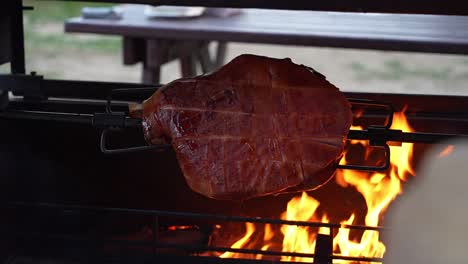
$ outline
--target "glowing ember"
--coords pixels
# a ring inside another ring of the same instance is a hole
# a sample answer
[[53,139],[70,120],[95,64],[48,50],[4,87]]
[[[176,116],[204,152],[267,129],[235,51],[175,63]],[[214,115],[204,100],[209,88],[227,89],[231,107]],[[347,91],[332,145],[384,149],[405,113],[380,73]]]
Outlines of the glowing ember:
[[[382,214],[389,205],[402,191],[402,184],[409,175],[415,176],[411,166],[413,149],[413,144],[403,142],[400,146],[391,146],[390,169],[384,173],[380,173],[349,170],[338,170],[336,176],[336,183],[343,187],[353,187],[361,194],[367,204],[367,210],[364,220],[366,226],[379,226]],[[324,233],[329,234],[329,229],[325,228],[316,229],[309,227],[286,225],[281,226],[280,231],[283,236],[282,245],[275,245],[272,240],[276,230],[269,225],[265,225],[263,240],[254,234],[258,231],[254,224],[247,223],[245,235],[230,247],[235,248],[252,248],[266,250],[271,247],[280,248],[284,252],[314,253],[317,233]],[[365,230],[359,238],[350,235],[350,230],[346,228],[340,228],[333,238],[333,254],[357,257],[373,257],[382,258],[385,252],[385,245],[380,241],[378,231]],[[288,202],[286,211],[281,215],[281,219],[287,220],[325,222],[330,221],[326,213],[320,215],[316,212],[321,203],[303,191],[302,195],[294,197]],[[392,128],[410,132],[414,131],[408,123],[405,114],[401,113],[395,113]],[[359,224],[355,222],[363,212],[356,211],[349,216],[349,218],[341,221],[342,225]],[[284,257],[280,260],[287,261],[294,261],[313,262],[312,258],[294,257]],[[367,146],[367,141],[352,140],[350,145],[355,146],[360,145]],[[367,148],[365,155],[366,160],[374,154],[375,148]],[[235,253],[225,252],[221,257],[240,257]],[[339,164],[348,164],[348,150]],[[257,255],[250,258],[262,258],[262,255]],[[362,129],[353,125],[352,129]],[[327,208],[322,208],[325,212]]]
[[167,229],[172,231],[179,230],[196,229],[198,228],[195,226],[185,226],[181,225],[183,226],[169,226]]

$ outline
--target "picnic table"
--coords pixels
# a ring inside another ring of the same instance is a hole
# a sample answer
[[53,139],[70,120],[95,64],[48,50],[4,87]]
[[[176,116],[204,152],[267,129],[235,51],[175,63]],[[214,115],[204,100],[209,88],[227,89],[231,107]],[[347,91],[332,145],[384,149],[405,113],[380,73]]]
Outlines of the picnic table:
[[[349,48],[460,54],[468,54],[468,17],[436,15],[382,14],[278,10],[246,9],[237,15],[223,17],[208,15],[193,18],[179,19],[150,19],[144,15],[144,5],[126,5],[122,19],[117,20],[103,19],[71,18],[65,22],[65,32],[90,33],[123,36],[123,64],[143,63],[142,81],[146,83],[158,83],[160,79],[160,67],[166,63],[176,59],[180,60],[182,76],[187,77],[197,74],[195,64],[200,64],[203,72],[208,72],[222,65],[224,61],[227,43],[234,42]],[[214,42],[219,44],[215,54],[210,54],[209,45]]]

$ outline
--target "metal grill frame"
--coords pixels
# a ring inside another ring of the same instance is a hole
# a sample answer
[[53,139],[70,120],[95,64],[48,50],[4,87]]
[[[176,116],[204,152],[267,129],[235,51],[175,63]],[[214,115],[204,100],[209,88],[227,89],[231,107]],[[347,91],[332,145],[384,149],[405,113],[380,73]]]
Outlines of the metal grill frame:
[[[118,208],[76,206],[46,203],[38,203],[10,202],[2,206],[4,211],[16,211],[11,216],[20,214],[40,222],[39,217],[33,213],[38,211],[49,220],[58,213],[60,215],[73,213],[81,216],[89,214],[105,217],[111,215],[116,217],[124,215],[129,216],[144,216],[151,217],[152,221],[151,229],[153,234],[157,234],[160,229],[160,217],[174,217],[179,219],[194,220],[219,221],[225,223],[251,223],[281,225],[288,225],[319,228],[324,227],[329,229],[329,235],[318,234],[315,253],[286,252],[252,249],[241,249],[211,246],[205,246],[190,244],[166,243],[158,240],[158,235],[153,235],[152,242],[142,241],[103,238],[89,234],[85,235],[53,234],[39,230],[22,231],[11,228],[4,230],[2,235],[10,238],[9,241],[21,241],[35,245],[51,241],[58,242],[62,245],[79,248],[85,252],[87,257],[91,256],[103,258],[111,257],[98,251],[91,249],[89,245],[96,245],[101,243],[117,245],[142,246],[151,247],[152,254],[141,254],[143,258],[149,258],[155,260],[167,257],[167,254],[160,253],[159,249],[177,249],[198,252],[229,252],[269,256],[284,257],[289,256],[293,257],[314,258],[314,263],[319,264],[332,263],[333,260],[343,260],[365,262],[383,262],[382,258],[370,257],[360,257],[337,255],[331,253],[333,249],[333,238],[339,228],[343,228],[362,231],[369,230],[380,232],[387,229],[383,227],[375,227],[359,225],[350,225],[331,223],[283,220],[271,218],[247,217],[172,211],[138,209]],[[237,258],[233,259],[226,259],[196,255],[192,255],[190,259],[191,263],[213,263],[229,263],[233,261],[237,263],[293,263],[289,262],[258,260]],[[21,257],[28,256],[29,252],[23,250]],[[17,248],[22,248],[21,243],[16,242]],[[125,258],[118,254],[111,256]],[[61,252],[64,250],[54,250],[54,252]]]
[[[397,1],[387,0],[378,2],[372,1],[360,1],[358,6],[355,2],[336,0],[338,1],[316,1],[276,2],[260,0],[246,0],[232,1],[228,5],[226,1],[208,0],[197,0],[188,2],[195,5],[203,4],[209,6],[222,7],[252,7],[323,10],[331,11],[372,12],[389,12],[447,14],[455,14],[468,15],[468,4],[451,3],[437,0],[427,2],[423,5],[406,1]],[[335,224],[287,221],[275,219],[237,217],[201,214],[172,212],[151,210],[141,210],[117,208],[100,208],[77,206],[67,206],[56,204],[36,204],[10,203],[3,208],[15,208],[19,210],[27,210],[33,208],[39,209],[43,212],[49,209],[77,211],[81,213],[92,212],[118,213],[139,215],[144,214],[153,217],[153,229],[157,230],[159,223],[158,219],[162,216],[175,216],[193,218],[201,218],[208,217],[225,221],[284,224],[303,226],[328,227],[332,231],[343,226]],[[21,0],[15,0],[7,3],[5,10],[13,10],[14,14],[11,15],[11,32],[12,52],[11,72],[15,74],[25,74],[23,27],[21,19],[22,11]],[[210,257],[190,256],[169,256],[157,254],[158,248],[167,247],[172,245],[161,245],[157,240],[149,244],[155,248],[154,254],[148,257],[139,256],[139,260],[146,261],[158,261],[171,262],[179,260],[192,263],[273,263],[272,261],[237,259],[223,259]],[[382,259],[359,259],[336,256],[326,254],[329,249],[326,238],[319,240],[317,248],[324,249],[313,254],[290,253],[297,256],[310,257],[316,257],[316,263],[329,263],[333,259],[342,259],[378,262]],[[13,239],[8,241],[28,240],[31,244],[38,241],[33,238],[43,238],[52,234],[32,233],[21,234],[5,225],[3,234]],[[95,256],[82,256],[81,260],[88,263],[95,262],[136,262],[135,256],[120,256],[120,258],[99,256],[97,251]],[[77,242],[77,245],[92,245],[96,242],[96,238],[88,237],[52,237],[52,239]],[[211,248],[213,250],[227,251],[250,254],[264,254],[262,252],[237,249]],[[163,0],[156,3],[161,4],[172,4],[183,5],[188,3],[187,1],[175,0]],[[346,226],[343,228],[348,228],[360,230],[383,230],[378,227]],[[136,2],[152,4],[157,2],[154,0],[139,0]],[[97,2],[128,2],[124,0],[101,0]],[[84,87],[79,88],[73,91],[83,96]],[[94,85],[89,85],[91,93],[97,93]],[[80,116],[84,123],[88,122],[89,116]],[[11,255],[7,262],[13,262],[15,257]],[[38,95],[34,93],[25,97],[37,97]],[[56,87],[60,88],[60,81],[56,81]],[[31,214],[31,221],[35,221],[35,215]],[[3,100],[6,94],[0,94]],[[10,3],[11,9],[7,8]]]

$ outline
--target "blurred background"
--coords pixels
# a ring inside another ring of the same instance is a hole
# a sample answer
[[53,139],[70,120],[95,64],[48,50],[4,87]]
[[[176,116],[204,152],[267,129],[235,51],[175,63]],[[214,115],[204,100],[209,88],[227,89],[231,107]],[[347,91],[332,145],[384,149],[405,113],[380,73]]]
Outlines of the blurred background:
[[[468,93],[466,86],[468,79],[468,56],[355,50],[347,49],[302,47],[271,45],[228,43],[227,61],[240,54],[249,53],[280,58],[288,57],[297,63],[310,66],[327,76],[330,81],[344,91],[375,91],[398,93],[442,94],[460,95]],[[81,2],[41,1],[25,0],[23,4],[34,6],[35,10],[24,12],[27,72],[35,71],[50,79],[66,79],[132,82],[139,82],[141,65],[127,66],[122,65],[122,41],[120,37],[85,34],[74,34],[64,33],[64,21],[69,18],[80,16],[81,9],[85,6],[109,6],[111,5]],[[179,62],[171,62],[163,67],[161,73],[161,82],[165,83],[180,77]],[[7,72],[10,66],[4,65],[0,67],[0,72]]]

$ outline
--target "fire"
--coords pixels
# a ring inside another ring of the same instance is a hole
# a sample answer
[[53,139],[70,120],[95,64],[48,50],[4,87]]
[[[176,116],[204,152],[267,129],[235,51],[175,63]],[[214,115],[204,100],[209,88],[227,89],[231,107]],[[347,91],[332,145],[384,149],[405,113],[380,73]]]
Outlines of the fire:
[[[246,225],[246,231],[245,235],[231,246],[231,248],[237,249],[242,248],[248,243],[250,238],[254,232],[255,230],[254,224],[252,223],[247,222]],[[229,252],[225,252],[225,253],[219,256],[222,258],[234,258],[242,256],[238,253]]]
[[[363,223],[368,226],[378,226],[384,212],[390,204],[402,191],[402,184],[407,180],[408,176],[415,176],[414,170],[411,165],[413,150],[413,143],[402,143],[401,146],[390,146],[391,154],[390,160],[391,164],[388,171],[382,173],[350,170],[338,170],[336,176],[336,183],[345,188],[355,188],[363,197],[367,206],[367,210]],[[378,231],[365,230],[359,238],[350,235],[350,228],[339,228],[333,239],[333,254],[356,257],[371,257],[382,258],[385,252],[385,245],[380,240]],[[315,229],[309,227],[289,225],[282,225],[279,230],[283,236],[282,244],[278,247],[284,252],[314,253],[317,233],[329,234],[330,230],[326,228]],[[296,196],[288,202],[286,211],[281,216],[282,220],[321,222],[331,222],[326,213],[319,214],[317,210],[321,203],[304,191],[300,196]],[[275,231],[271,226],[265,227],[263,240],[255,238],[255,243],[247,243],[255,237],[256,227],[253,223],[247,223],[245,235],[230,247],[235,248],[261,248],[265,251],[273,245],[272,237]],[[408,132],[414,131],[408,122],[403,111],[394,114],[392,129],[398,129]],[[346,219],[338,220],[342,226],[356,224],[359,217],[363,212],[354,212]],[[281,261],[293,261],[312,262],[313,258],[282,256]],[[350,146],[367,146],[367,142],[352,140]],[[375,148],[367,148],[364,159],[366,159],[375,152]],[[348,164],[348,150],[339,164]],[[236,257],[236,253],[225,252],[221,257]],[[252,258],[263,258],[260,254]],[[352,129],[363,129],[360,127],[352,127]],[[326,207],[321,210],[326,212]]]
[[[288,252],[301,252],[305,253],[314,251],[315,245],[315,234],[311,231],[309,227],[296,226],[292,225],[283,225],[280,230],[284,236],[283,243],[283,251]],[[319,221],[320,219],[315,218],[315,212],[320,203],[304,191],[301,196],[292,198],[288,203],[286,212],[283,213],[281,217],[284,220],[307,221]],[[307,258],[283,256],[281,260],[288,261],[295,261],[312,262],[313,258]],[[324,222],[328,222],[327,216],[323,214],[321,221]],[[323,230],[319,230],[319,233],[323,233]]]
[[[391,155],[390,158],[391,165],[389,171],[382,173],[375,173],[361,172],[346,170],[339,171],[337,175],[337,182],[342,185],[344,183],[354,187],[362,194],[366,202],[367,208],[367,213],[365,219],[365,225],[370,226],[378,226],[383,212],[390,204],[402,191],[402,182],[406,180],[408,175],[415,175],[414,171],[411,165],[413,149],[413,143],[402,143],[402,146],[390,146]],[[351,241],[349,234],[349,229],[341,228],[334,240],[334,249],[344,255],[351,256],[382,257],[385,252],[385,246],[379,239],[379,235],[378,231],[366,230],[359,241]],[[392,129],[399,129],[408,132],[414,131],[409,124],[403,112],[395,113]],[[341,222],[341,224],[354,224],[355,215],[353,213],[348,220]],[[346,165],[346,154],[343,161]]]

